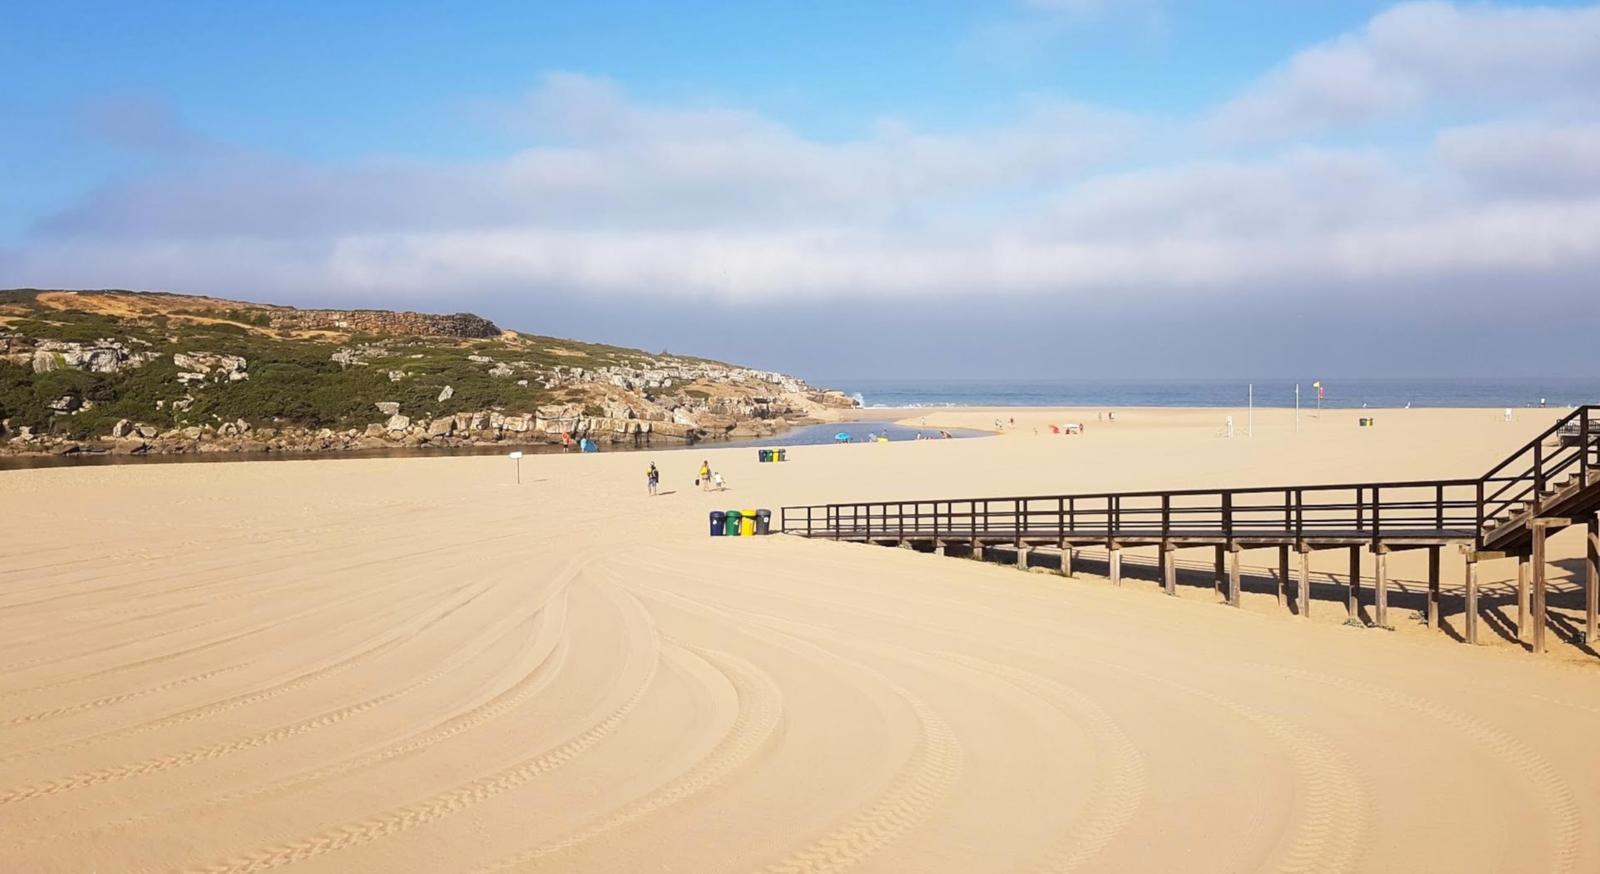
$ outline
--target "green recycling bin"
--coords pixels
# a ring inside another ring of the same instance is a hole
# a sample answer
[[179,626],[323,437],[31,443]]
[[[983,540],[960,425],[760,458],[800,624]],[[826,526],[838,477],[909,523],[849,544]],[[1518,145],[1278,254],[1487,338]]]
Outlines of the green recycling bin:
[[738,510],[727,510],[725,517],[725,536],[740,536],[742,512]]

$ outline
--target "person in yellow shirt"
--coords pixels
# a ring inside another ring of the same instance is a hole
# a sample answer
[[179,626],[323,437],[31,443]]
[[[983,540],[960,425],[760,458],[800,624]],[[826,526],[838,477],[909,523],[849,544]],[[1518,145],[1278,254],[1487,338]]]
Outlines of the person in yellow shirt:
[[697,479],[703,491],[709,491],[712,485],[711,480],[712,472],[707,461],[703,461],[698,473]]

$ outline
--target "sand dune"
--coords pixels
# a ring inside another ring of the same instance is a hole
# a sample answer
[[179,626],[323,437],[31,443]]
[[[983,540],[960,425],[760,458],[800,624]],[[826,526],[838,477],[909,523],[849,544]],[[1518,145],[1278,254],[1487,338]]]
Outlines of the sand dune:
[[[1283,614],[1264,575],[1236,611],[1193,580],[1167,599],[1147,580],[1122,586],[902,550],[781,538],[722,540],[705,537],[705,511],[810,501],[1474,475],[1555,417],[1530,411],[1509,425],[1494,411],[1382,411],[1377,430],[1355,430],[1352,412],[1326,413],[1296,436],[1286,412],[1258,412],[1254,439],[1220,439],[1221,411],[1134,411],[1097,424],[1092,411],[1014,411],[1016,431],[985,440],[791,449],[787,465],[757,465],[752,449],[527,458],[517,487],[505,458],[466,458],[128,466],[0,472],[7,517],[0,546],[0,854],[5,871],[651,871],[1600,870],[1600,657],[1567,642],[1536,659],[1500,633],[1475,649],[1453,641],[1460,604],[1447,597],[1446,634],[1402,621],[1394,633],[1346,627],[1333,585],[1310,623]],[[1570,532],[1552,540],[1557,614],[1574,615],[1576,541]],[[1510,561],[1487,565],[1488,611],[1504,616]],[[726,473],[732,491],[705,495],[690,482],[702,456]],[[941,410],[929,425],[985,425],[995,413]],[[1034,435],[1037,424],[1088,419],[1083,437]],[[651,457],[664,469],[663,496],[645,496],[642,470]],[[1421,578],[1414,555],[1391,563],[1402,590]],[[1246,556],[1263,573],[1275,558],[1266,550]]]

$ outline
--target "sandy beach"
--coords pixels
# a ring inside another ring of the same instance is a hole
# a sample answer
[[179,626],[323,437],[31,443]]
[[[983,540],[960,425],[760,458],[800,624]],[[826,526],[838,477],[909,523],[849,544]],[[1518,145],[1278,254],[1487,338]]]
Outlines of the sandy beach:
[[[877,871],[1600,871],[1600,656],[1568,640],[1582,608],[1579,529],[1551,540],[1552,652],[1533,657],[1515,639],[1514,559],[1484,564],[1484,643],[1460,643],[1462,560],[1446,555],[1443,629],[1431,632],[1410,616],[1421,605],[1422,553],[1394,555],[1393,632],[1344,625],[1343,554],[1313,556],[1318,610],[1305,622],[1279,608],[1272,587],[1273,550],[1249,551],[1243,609],[1229,609],[1198,572],[1167,599],[1137,553],[1124,586],[1110,588],[1089,551],[1076,577],[898,549],[786,538],[708,538],[707,511],[818,502],[1476,476],[1557,419],[1557,410],[1395,410],[1307,412],[1297,434],[1292,410],[1242,410],[1119,410],[1109,423],[1092,410],[912,410],[893,414],[912,427],[1008,427],[994,438],[789,448],[787,464],[759,464],[752,448],[526,457],[518,485],[509,458],[479,457],[108,466],[0,472],[0,838],[4,871]],[[692,481],[703,457],[726,476],[729,492],[705,494]],[[662,495],[646,496],[644,467],[662,468]],[[1210,558],[1196,549],[1177,558],[1199,571]],[[1065,421],[1087,426],[1078,437],[1048,433]]]

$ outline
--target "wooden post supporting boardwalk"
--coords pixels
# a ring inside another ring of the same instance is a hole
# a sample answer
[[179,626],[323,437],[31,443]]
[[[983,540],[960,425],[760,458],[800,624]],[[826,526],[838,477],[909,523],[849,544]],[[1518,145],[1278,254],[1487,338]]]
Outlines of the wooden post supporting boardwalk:
[[1164,542],[1160,548],[1163,559],[1162,576],[1163,587],[1167,595],[1172,596],[1176,595],[1175,587],[1176,583],[1175,550],[1172,544]]
[[1547,573],[1546,560],[1546,544],[1550,528],[1535,520],[1532,535],[1532,552],[1530,562],[1532,566],[1532,590],[1531,617],[1532,625],[1529,637],[1529,641],[1533,654],[1543,654],[1546,650],[1546,629],[1547,625],[1546,596]]
[[1387,620],[1387,599],[1388,591],[1387,564],[1387,547],[1378,546],[1374,548],[1375,568],[1375,596],[1374,619],[1377,627],[1385,629],[1391,628]]
[[1121,580],[1122,563],[1121,558],[1121,549],[1115,547],[1108,550],[1108,559],[1110,571],[1110,577],[1111,583],[1115,586],[1121,586]]
[[1600,622],[1600,514],[1589,520],[1587,525],[1586,606],[1585,636],[1587,645],[1593,648],[1600,644],[1597,634],[1600,630],[1597,626]]
[[1429,565],[1426,615],[1427,627],[1431,630],[1437,630],[1439,626],[1440,614],[1441,548],[1437,546],[1428,548],[1428,557]]
[[1225,561],[1225,554],[1226,548],[1218,545],[1215,549],[1215,562],[1214,585],[1215,590],[1220,593],[1223,591],[1224,582],[1226,578]]
[[1280,545],[1278,549],[1279,553],[1279,566],[1277,578],[1277,601],[1280,608],[1287,607],[1287,582],[1289,574],[1289,545]]
[[1309,561],[1310,550],[1301,544],[1299,551],[1300,558],[1298,573],[1298,584],[1297,588],[1299,601],[1298,615],[1302,618],[1309,618],[1311,614],[1310,574]]
[[1227,603],[1231,606],[1240,607],[1241,567],[1241,549],[1235,545],[1229,548],[1230,559],[1228,573],[1228,586]]
[[1476,645],[1478,641],[1478,611],[1479,575],[1478,560],[1469,548],[1466,566],[1465,638],[1468,645]]
[[1063,576],[1069,577],[1073,577],[1073,561],[1074,551],[1072,547],[1068,546],[1062,548],[1060,571]]
[[1528,627],[1528,619],[1530,604],[1529,577],[1529,555],[1518,556],[1517,585],[1517,616],[1516,629],[1518,640],[1525,643],[1529,642]]
[[1348,619],[1352,621],[1359,620],[1360,563],[1360,547],[1354,545],[1350,548],[1349,563],[1349,578],[1347,604]]

